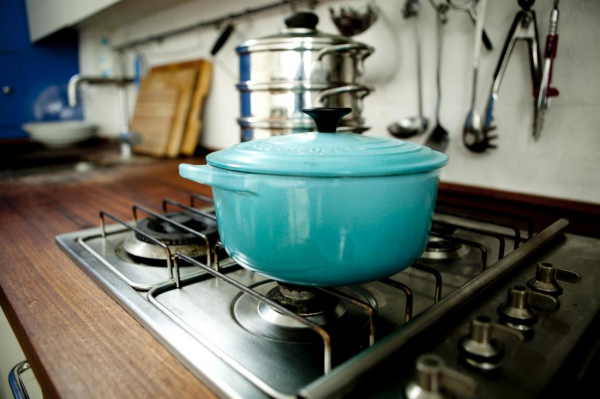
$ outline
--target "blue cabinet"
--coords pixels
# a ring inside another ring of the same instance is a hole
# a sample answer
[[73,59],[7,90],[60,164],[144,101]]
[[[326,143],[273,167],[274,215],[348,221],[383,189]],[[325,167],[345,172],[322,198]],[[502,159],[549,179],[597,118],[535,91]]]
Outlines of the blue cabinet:
[[19,129],[19,123],[23,120],[22,109],[23,103],[22,99],[23,91],[23,87],[20,64],[18,55],[14,53],[4,53],[0,52],[0,131]]
[[30,43],[28,30],[25,0],[0,0],[0,140],[10,138],[24,138],[28,136],[20,127],[23,123],[34,120],[33,109],[33,103],[43,90],[52,85],[66,85],[70,77],[79,72],[78,51],[78,33],[73,30],[64,30],[34,44]]

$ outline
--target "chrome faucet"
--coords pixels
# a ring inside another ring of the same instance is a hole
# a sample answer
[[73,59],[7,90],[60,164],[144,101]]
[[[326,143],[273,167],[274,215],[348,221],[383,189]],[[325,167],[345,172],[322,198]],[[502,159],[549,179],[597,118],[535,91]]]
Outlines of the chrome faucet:
[[129,125],[129,121],[127,107],[127,95],[125,86],[134,82],[134,78],[111,78],[96,76],[83,76],[76,74],[70,78],[68,85],[68,102],[71,107],[75,107],[78,102],[78,88],[81,83],[111,85],[116,85],[119,89],[119,94],[120,114],[121,124],[119,136],[121,155],[121,159],[130,159],[132,151],[131,145],[136,142],[139,136],[130,130]]

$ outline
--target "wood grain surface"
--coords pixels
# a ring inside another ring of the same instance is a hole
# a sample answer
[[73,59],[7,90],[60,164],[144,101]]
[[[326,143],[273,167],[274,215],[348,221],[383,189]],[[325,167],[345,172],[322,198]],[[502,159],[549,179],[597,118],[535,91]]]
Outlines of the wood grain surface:
[[151,69],[142,82],[141,89],[141,93],[151,93],[163,91],[170,89],[176,89],[178,92],[177,100],[175,106],[173,118],[169,131],[163,129],[160,135],[168,135],[167,143],[165,153],[166,157],[175,158],[179,155],[186,130],[190,110],[192,103],[193,95],[195,91],[198,73],[197,69],[190,68],[182,69],[165,69],[161,67]]
[[47,398],[135,398],[139,397],[186,398],[206,398],[215,396],[140,325],[61,252],[54,241],[55,235],[98,226],[98,210],[103,209],[127,220],[131,219],[131,206],[134,202],[158,210],[163,197],[187,203],[191,192],[210,194],[210,190],[178,177],[177,162],[156,160],[132,166],[119,166],[77,174],[67,173],[0,181],[0,303]]
[[179,100],[177,105],[176,112],[169,138],[169,142],[167,148],[167,156],[171,158],[175,158],[179,156],[186,129],[188,119],[197,78],[198,71],[193,69],[184,69],[180,70],[150,73],[153,82],[161,87],[176,87],[179,91]]
[[198,71],[197,79],[192,99],[184,135],[181,147],[181,154],[190,156],[194,154],[198,143],[201,129],[201,119],[204,102],[209,90],[212,76],[212,63],[207,60],[199,59],[195,60],[158,66],[153,67],[153,71],[175,71],[183,69],[192,69]]
[[131,129],[140,135],[141,139],[140,143],[134,145],[134,152],[142,154],[146,154],[158,157],[165,157],[169,143],[169,139],[179,101],[179,90],[176,88],[164,88],[160,89],[152,87],[146,80],[141,85],[138,95],[135,109],[131,125]]

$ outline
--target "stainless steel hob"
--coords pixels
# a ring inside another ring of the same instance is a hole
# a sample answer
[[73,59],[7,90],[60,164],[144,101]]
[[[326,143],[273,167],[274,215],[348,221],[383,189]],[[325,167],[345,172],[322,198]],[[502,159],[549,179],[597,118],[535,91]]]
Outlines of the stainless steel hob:
[[[600,306],[599,240],[562,234],[568,222],[559,220],[536,235],[529,220],[438,204],[427,251],[412,267],[388,279],[358,286],[321,289],[304,289],[279,283],[243,269],[227,257],[219,241],[214,214],[207,197],[193,195],[189,206],[165,198],[162,213],[135,205],[132,224],[101,211],[101,227],[58,236],[56,241],[75,263],[128,311],[197,376],[219,394],[228,397],[322,398],[335,396],[432,398],[452,395],[460,397],[536,397],[553,387],[558,376],[576,375],[592,353],[580,349],[595,342],[593,331]],[[560,366],[573,363],[568,371]],[[568,387],[576,386],[575,376]]]

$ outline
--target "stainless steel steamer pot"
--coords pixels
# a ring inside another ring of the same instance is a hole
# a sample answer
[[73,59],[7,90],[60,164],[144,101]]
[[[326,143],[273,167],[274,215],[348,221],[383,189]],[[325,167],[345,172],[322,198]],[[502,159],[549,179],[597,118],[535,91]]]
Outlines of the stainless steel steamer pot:
[[236,50],[239,56],[240,68],[240,84],[260,83],[301,82],[323,83],[332,84],[337,86],[360,83],[364,68],[364,60],[375,51],[369,46],[341,36],[326,34],[315,29],[319,18],[314,14],[305,12],[295,14],[286,19],[287,28],[278,34],[246,41],[239,45]]
[[[253,140],[262,139],[274,136],[286,135],[298,133],[304,133],[316,130],[314,123],[306,121],[300,121],[296,122],[283,120],[262,120],[250,118],[241,118],[237,120],[242,130],[242,141],[244,142]],[[343,119],[338,127],[337,132],[342,133],[349,133],[362,134],[371,128],[361,124],[357,125],[352,125],[345,126]]]
[[344,124],[355,128],[356,132],[365,130],[361,116],[364,97],[371,93],[372,88],[361,84],[365,59],[374,51],[372,47],[351,40],[345,37],[326,34],[315,30],[319,18],[312,13],[298,12],[286,19],[287,28],[278,34],[244,42],[237,47],[237,52],[240,58],[240,83],[236,86],[240,93],[241,117],[238,121],[242,130],[242,140],[257,136],[249,135],[246,122],[249,120],[261,122],[261,135],[271,128],[272,135],[282,134],[282,129],[276,127],[274,123],[287,122],[294,124],[293,129],[298,128],[297,124],[309,125],[309,130],[315,129],[312,120],[300,111],[306,107],[348,107],[354,109],[353,115],[345,118]]
[[302,82],[282,82],[266,84],[239,84],[237,87],[240,93],[241,103],[241,117],[268,120],[306,121],[309,125],[314,126],[313,121],[302,112],[302,108],[322,107],[351,108],[355,110],[352,115],[348,115],[342,120],[347,124],[358,125],[364,122],[360,115],[363,107],[363,99],[372,91],[370,87],[362,85],[346,85],[337,87],[324,83]]

